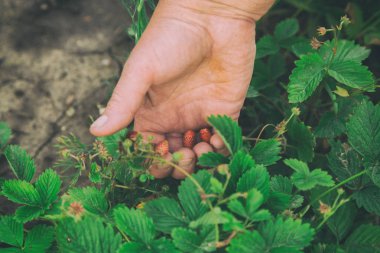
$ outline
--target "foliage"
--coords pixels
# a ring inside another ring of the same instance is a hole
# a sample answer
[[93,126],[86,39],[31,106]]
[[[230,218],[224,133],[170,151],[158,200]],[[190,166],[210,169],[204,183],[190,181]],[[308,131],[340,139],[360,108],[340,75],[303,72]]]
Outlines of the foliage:
[[[59,138],[57,146],[60,157],[54,169],[48,169],[38,174],[33,159],[20,146],[8,145],[12,130],[4,123],[0,122],[0,149],[14,177],[0,180],[1,196],[18,205],[15,214],[0,215],[0,252],[117,252],[121,253],[194,252],[270,252],[274,253],[303,252],[380,252],[380,152],[380,108],[374,92],[378,86],[373,74],[363,62],[372,62],[370,51],[352,40],[357,39],[367,45],[376,44],[377,32],[372,20],[379,20],[376,15],[365,16],[359,5],[352,2],[346,9],[356,14],[354,24],[348,26],[348,19],[343,17],[338,24],[319,31],[321,37],[312,39],[313,48],[309,45],[307,24],[299,26],[300,12],[312,13],[318,21],[336,20],[336,16],[322,7],[321,2],[335,10],[338,5],[326,1],[309,1],[287,0],[277,4],[273,13],[280,8],[298,10],[294,17],[278,22],[271,33],[266,32],[258,41],[255,71],[248,93],[240,124],[225,115],[210,115],[208,122],[222,138],[230,154],[226,156],[215,152],[204,153],[198,160],[197,171],[180,182],[154,179],[148,168],[153,162],[162,161],[150,143],[126,129],[114,135],[96,139],[92,146],[85,145],[74,135]],[[154,8],[153,1],[122,0],[134,22],[128,31],[137,42],[149,19],[149,10]],[[259,34],[265,27],[265,23],[258,28]],[[270,17],[277,18],[276,14],[269,13]],[[175,157],[171,162],[178,166]]]

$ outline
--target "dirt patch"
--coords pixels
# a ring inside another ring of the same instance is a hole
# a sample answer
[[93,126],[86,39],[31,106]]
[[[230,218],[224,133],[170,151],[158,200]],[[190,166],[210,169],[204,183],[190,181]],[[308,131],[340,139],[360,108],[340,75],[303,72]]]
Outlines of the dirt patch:
[[[56,137],[65,134],[72,133],[78,136],[85,142],[90,143],[93,138],[89,133],[90,115],[97,116],[99,111],[96,105],[105,103],[131,46],[131,42],[125,32],[129,22],[127,14],[116,0],[55,0],[45,1],[1,0],[0,6],[0,120],[8,122],[15,134],[11,142],[19,144],[35,157],[37,165],[41,168],[49,167],[55,159],[55,151],[53,147]],[[5,173],[5,169],[0,169],[0,176]]]

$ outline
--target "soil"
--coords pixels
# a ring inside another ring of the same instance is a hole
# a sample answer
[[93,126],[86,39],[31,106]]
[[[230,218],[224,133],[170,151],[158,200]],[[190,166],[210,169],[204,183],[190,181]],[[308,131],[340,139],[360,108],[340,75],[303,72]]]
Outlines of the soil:
[[[125,33],[129,23],[128,15],[117,0],[51,0],[47,1],[35,0],[0,0],[0,120],[8,123],[13,131],[12,143],[21,145],[25,149],[34,157],[37,165],[40,170],[51,166],[56,158],[54,145],[57,137],[71,133],[79,137],[84,143],[91,143],[94,138],[90,135],[88,128],[91,122],[91,116],[95,118],[99,115],[99,107],[104,106],[131,47],[132,42]],[[0,166],[0,178],[8,173],[3,161]]]

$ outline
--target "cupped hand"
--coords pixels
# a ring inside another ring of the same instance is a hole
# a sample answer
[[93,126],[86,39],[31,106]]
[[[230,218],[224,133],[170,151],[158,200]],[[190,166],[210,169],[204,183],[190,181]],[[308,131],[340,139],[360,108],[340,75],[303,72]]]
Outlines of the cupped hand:
[[[212,3],[203,6],[196,1],[185,1],[161,0],[156,9],[148,26],[136,46],[131,53],[111,98],[104,113],[90,128],[91,133],[97,136],[109,135],[127,126],[134,120],[134,129],[146,136],[153,136],[156,143],[168,138],[172,152],[179,150],[186,154],[192,152],[181,147],[182,135],[185,131],[191,129],[196,130],[207,126],[207,117],[212,114],[225,114],[237,120],[244,101],[245,96],[252,74],[255,55],[255,19],[236,8]],[[210,146],[204,149],[215,148],[219,151],[223,151],[220,138],[214,136]],[[255,13],[257,19],[270,7],[271,3],[265,3]],[[194,166],[192,161],[188,171],[192,171]],[[196,155],[189,155],[195,159]]]

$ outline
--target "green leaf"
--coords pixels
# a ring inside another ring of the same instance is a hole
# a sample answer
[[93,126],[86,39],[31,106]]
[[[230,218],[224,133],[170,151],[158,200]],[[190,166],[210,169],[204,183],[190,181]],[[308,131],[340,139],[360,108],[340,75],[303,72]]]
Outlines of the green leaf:
[[8,125],[4,122],[1,122],[0,120],[0,150],[2,150],[7,144],[10,138],[11,138],[12,132]]
[[345,132],[346,129],[344,119],[338,115],[333,112],[326,112],[321,118],[318,125],[315,129],[314,133],[316,137],[320,137],[331,138],[335,137]]
[[[348,144],[343,144],[338,141],[330,141],[331,150],[327,157],[328,158],[329,166],[330,170],[335,174],[339,181],[343,181],[348,178],[360,172],[362,168],[362,160],[356,151],[351,148]],[[354,190],[360,188],[362,184],[362,176],[349,182],[345,185],[349,188]]]
[[240,150],[242,146],[242,131],[237,122],[233,120],[229,117],[225,115],[212,115],[207,118],[209,119],[208,120],[209,124],[213,127],[220,136],[221,137],[230,153],[231,154],[233,154]]
[[314,156],[314,149],[316,144],[315,142],[315,138],[308,127],[304,123],[294,119],[288,125],[288,130],[287,134],[288,138],[288,144],[294,147],[296,150],[297,155],[299,159],[308,162],[312,161]]
[[272,191],[276,192],[280,192],[288,194],[292,194],[293,186],[293,185],[290,179],[287,177],[280,175],[276,175],[278,176],[273,176],[271,179],[270,186]]
[[215,248],[211,242],[215,240],[212,234],[215,235],[215,231],[206,228],[205,226],[199,234],[192,230],[185,228],[176,228],[172,230],[171,237],[172,235],[174,245],[182,252],[200,253],[207,252],[211,252],[215,250]]
[[267,166],[275,164],[281,157],[279,156],[281,149],[281,145],[277,140],[273,139],[266,139],[268,140],[263,140],[257,143],[254,147],[250,152],[250,153],[254,159],[254,160],[257,164],[261,164],[265,166]]
[[[181,184],[178,190],[178,197],[183,208],[186,214],[190,221],[195,220],[205,214],[208,210],[207,205],[202,201],[200,193],[198,189],[188,176]],[[192,175],[193,177],[199,184],[205,190],[206,194],[211,193],[210,188],[211,187],[210,182],[211,175],[206,171],[204,170]]]
[[153,220],[140,210],[130,209],[126,207],[117,207],[113,212],[115,221],[117,226],[120,230],[124,232],[134,240],[140,242],[142,242],[148,245],[152,242],[155,236],[155,229],[153,224]]
[[348,140],[352,147],[360,154],[368,160],[372,161],[376,161],[380,160],[380,105],[374,105],[368,101],[363,101],[354,111],[352,116],[347,124],[347,130]]
[[101,177],[99,165],[98,167],[97,163],[93,162],[91,165],[90,169],[89,178],[92,183],[101,183],[102,179]]
[[103,142],[109,154],[114,158],[118,158],[120,154],[119,153],[119,142],[123,141],[125,139],[126,133],[126,129],[124,129],[112,135],[107,136],[103,137],[98,137],[97,139]]
[[212,152],[208,152],[201,155],[198,160],[197,165],[205,167],[209,167],[214,168],[221,164],[225,164],[229,162],[228,158],[227,158],[223,155],[219,153]]
[[10,200],[16,203],[29,205],[34,206],[40,206],[39,195],[37,191],[31,183],[25,181],[17,180],[9,180],[4,183],[2,188],[3,192],[2,192],[4,196],[5,196]]
[[270,189],[270,184],[269,182],[270,178],[269,174],[267,170],[264,166],[258,165],[248,171],[241,176],[237,184],[237,191],[242,192],[247,192],[254,188],[255,188],[261,192],[264,197],[265,201],[268,198]]
[[168,240],[165,238],[161,238],[161,239],[153,241],[149,248],[144,244],[143,243],[133,242],[126,243],[119,249],[117,253],[158,253],[162,252],[169,253],[179,253],[175,248],[172,242]]
[[265,240],[267,245],[266,246],[267,249],[273,249],[269,252],[301,252],[302,249],[310,245],[311,242],[315,233],[314,229],[311,228],[309,224],[302,224],[302,220],[297,220],[289,219],[283,220],[282,218],[278,218],[274,221],[269,221],[259,229],[259,232]]
[[173,199],[165,197],[161,197],[161,198],[150,201],[144,206],[144,209],[147,213],[153,220],[156,228],[159,231],[170,234],[173,228],[180,227],[186,227],[189,221],[185,215],[179,204]]
[[[366,59],[369,55],[370,54],[370,50],[355,44],[353,41],[345,40],[340,40],[339,39],[337,48],[333,61],[334,63],[339,62],[351,61],[355,61],[359,63]],[[330,60],[334,53],[335,41],[326,41],[323,45],[320,50],[321,55],[326,59],[326,61]]]
[[288,97],[290,103],[296,103],[304,101],[311,96],[322,80],[325,74],[324,69],[325,61],[316,53],[301,56],[300,60],[295,62],[296,66],[289,78],[290,82],[288,86]]
[[258,40],[256,45],[257,49],[256,55],[255,59],[260,59],[264,57],[269,55],[273,55],[279,52],[280,48],[279,44],[277,42],[273,36],[269,35],[265,35]]
[[367,67],[355,61],[345,61],[343,62],[338,62],[334,63],[330,66],[328,70],[328,74],[339,82],[348,86],[352,88],[355,88],[366,91],[373,91],[375,87],[374,88],[375,82],[372,74]]
[[42,214],[44,213],[44,210],[41,208],[43,207],[31,206],[20,206],[22,207],[18,207],[15,213],[15,219],[20,222],[25,223],[33,220],[37,218]]
[[292,195],[280,192],[271,192],[267,201],[266,204],[271,211],[276,212],[281,212],[285,210],[285,209],[289,209],[291,207],[292,201],[293,196]]
[[282,41],[290,38],[294,36],[299,30],[299,24],[297,19],[293,18],[289,18],[282,21],[276,25],[274,33],[275,38],[279,41]]
[[356,229],[348,238],[345,242],[345,253],[380,253],[380,226],[368,225],[362,225]]
[[215,225],[223,224],[228,223],[230,219],[229,219],[232,215],[227,212],[223,211],[218,207],[216,207],[211,210],[202,216],[198,219],[190,223],[189,227],[194,229],[200,227],[200,226]]
[[58,225],[56,231],[56,236],[59,252],[70,253],[86,252],[97,253],[115,253],[121,245],[121,238],[120,234],[115,234],[113,227],[109,225],[104,226],[102,221],[100,219],[93,217],[86,217],[82,220],[77,222],[70,218],[63,219]]
[[98,215],[105,215],[107,212],[109,207],[106,199],[104,193],[103,193],[94,187],[86,187],[84,188],[73,188],[68,191],[68,193],[72,200],[75,201],[82,203],[83,207],[89,212]]
[[262,193],[255,189],[251,189],[253,190],[248,191],[246,202],[247,213],[251,219],[261,205],[264,203],[264,197]]
[[18,222],[11,216],[0,216],[0,242],[3,243],[14,246],[18,247],[22,247],[23,245],[23,224]]
[[224,190],[223,184],[217,179],[215,177],[211,177],[210,182],[211,185],[210,190],[214,193],[218,194],[222,194]]
[[331,176],[327,172],[320,169],[315,169],[311,171],[310,170],[306,163],[295,159],[288,159],[283,162],[295,171],[291,178],[294,185],[299,189],[303,191],[309,190],[313,188],[318,185],[323,186],[333,186],[334,182]]
[[328,219],[327,224],[329,228],[334,235],[337,239],[339,241],[343,240],[350,230],[352,228],[355,217],[357,213],[357,209],[354,203],[353,202],[349,202],[339,208],[333,215],[333,216]]
[[40,200],[43,207],[47,208],[58,198],[58,194],[60,190],[61,183],[62,183],[59,177],[56,172],[51,169],[47,169],[42,175],[41,174],[35,183],[35,187],[39,194]]
[[242,253],[263,252],[267,252],[266,249],[266,243],[264,239],[257,231],[252,231],[254,232],[245,232],[244,234],[240,234],[231,240],[231,242],[227,249],[227,252],[232,253]]
[[32,179],[36,170],[36,167],[32,158],[28,153],[19,146],[13,145],[8,145],[4,153],[10,167],[14,174],[18,179],[23,180],[30,182]]
[[380,215],[380,188],[375,186],[370,186],[355,192],[354,191],[353,197],[356,201],[358,207],[362,207],[370,213],[373,213],[377,215]]
[[240,149],[233,157],[229,165],[229,167],[231,175],[231,181],[234,185],[239,178],[244,173],[255,166],[255,163],[251,156]]
[[44,225],[38,225],[34,227],[28,232],[28,233],[26,237],[24,247],[24,251],[30,253],[45,253],[50,247],[51,246],[54,239],[54,229],[55,228]]

